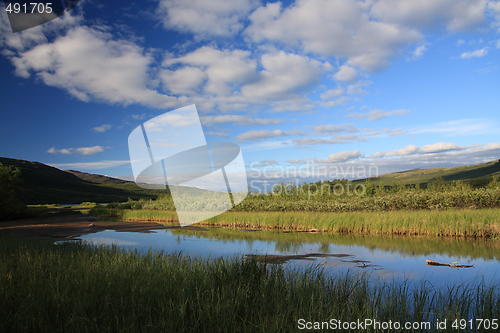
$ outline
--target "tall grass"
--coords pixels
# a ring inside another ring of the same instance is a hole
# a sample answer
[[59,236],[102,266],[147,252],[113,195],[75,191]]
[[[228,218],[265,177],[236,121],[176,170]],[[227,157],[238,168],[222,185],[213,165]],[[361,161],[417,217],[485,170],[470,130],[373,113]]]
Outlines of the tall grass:
[[1,238],[0,246],[0,332],[278,332],[297,331],[299,318],[308,321],[328,321],[333,318],[342,321],[354,321],[369,318],[381,321],[429,321],[434,323],[436,318],[449,321],[464,318],[500,318],[499,285],[487,286],[483,284],[455,285],[437,291],[425,283],[371,281],[368,276],[349,273],[331,276],[316,267],[301,271],[286,270],[280,266],[268,265],[240,258],[226,259],[199,259],[182,255],[150,251],[146,254],[106,247],[95,247],[79,244],[54,245],[48,241]]
[[[313,229],[319,229],[322,231],[343,234],[378,235],[413,235],[482,238],[500,238],[500,208],[492,209],[455,209],[439,211],[426,210],[414,211],[360,212],[333,213],[317,212],[236,212],[230,211],[198,223],[200,225],[292,231],[307,231]],[[169,211],[143,210],[129,210],[109,209],[103,207],[92,209],[90,213],[97,216],[116,217],[124,220],[137,221],[155,221],[174,222],[178,219],[175,212]]]

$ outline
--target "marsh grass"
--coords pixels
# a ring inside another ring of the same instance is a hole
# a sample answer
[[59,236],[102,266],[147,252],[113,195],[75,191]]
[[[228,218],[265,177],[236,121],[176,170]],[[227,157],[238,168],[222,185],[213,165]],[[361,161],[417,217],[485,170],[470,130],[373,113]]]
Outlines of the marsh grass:
[[[382,235],[415,235],[478,238],[490,238],[495,239],[500,237],[500,208],[490,209],[463,209],[435,210],[364,212],[331,213],[321,212],[236,212],[230,211],[214,217],[199,223],[199,225],[278,230],[291,231],[307,231],[311,229],[319,229],[326,232],[341,234]],[[98,216],[115,217],[126,220],[137,221],[163,221],[172,223],[178,221],[175,211],[141,210],[129,210],[109,209],[102,207],[91,210],[90,214]]]
[[53,244],[49,241],[2,237],[0,243],[0,332],[286,332],[297,331],[299,318],[308,321],[327,321],[333,318],[343,321],[371,318],[381,321],[420,321],[451,320],[465,318],[499,318],[499,285],[487,286],[483,283],[455,285],[437,291],[428,283],[393,282],[373,281],[369,276],[350,273],[327,275],[317,265],[305,270],[287,270],[280,266],[265,264],[236,257],[229,259],[216,258],[200,259],[178,253],[125,251],[116,247],[97,247],[76,243]]

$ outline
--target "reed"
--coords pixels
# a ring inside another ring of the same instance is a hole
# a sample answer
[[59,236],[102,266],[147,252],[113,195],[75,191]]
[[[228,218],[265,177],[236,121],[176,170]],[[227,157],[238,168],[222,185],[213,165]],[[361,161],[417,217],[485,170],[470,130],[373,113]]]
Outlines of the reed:
[[[0,242],[0,332],[216,332],[288,332],[298,330],[301,318],[306,322],[321,322],[335,319],[344,322],[371,319],[383,322],[431,322],[431,332],[438,331],[435,325],[436,319],[448,321],[448,331],[453,331],[450,323],[456,319],[483,318],[500,318],[499,285],[487,286],[483,283],[451,285],[447,288],[437,290],[425,282],[418,283],[374,280],[368,276],[349,273],[328,275],[316,266],[303,270],[288,270],[281,267],[235,257],[231,259],[198,259],[177,253],[125,251],[115,247],[97,247],[75,243],[55,245],[49,241],[3,237]],[[368,329],[373,332],[383,330]]]
[[[199,223],[199,225],[278,230],[291,231],[307,231],[313,229],[340,234],[381,235],[415,235],[478,238],[500,238],[500,208],[490,209],[465,209],[400,211],[362,212],[328,213],[324,212],[236,212],[230,211],[214,217]],[[171,211],[141,210],[129,210],[107,209],[103,207],[89,211],[90,213],[99,216],[117,217],[124,220],[143,221],[158,221],[173,222],[177,221],[175,212]]]

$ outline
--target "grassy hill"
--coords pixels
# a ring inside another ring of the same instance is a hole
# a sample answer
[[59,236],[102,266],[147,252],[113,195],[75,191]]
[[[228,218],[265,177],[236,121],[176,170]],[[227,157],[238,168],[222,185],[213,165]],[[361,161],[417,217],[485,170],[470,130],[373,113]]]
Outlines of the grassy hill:
[[21,170],[23,182],[23,188],[19,198],[26,204],[49,204],[53,203],[62,204],[73,204],[87,201],[100,203],[113,202],[121,202],[126,201],[130,198],[136,200],[143,198],[148,199],[154,199],[167,191],[142,189],[134,183],[114,178],[75,171],[63,171],[56,168],[41,163],[7,158],[0,158],[0,163],[5,165],[17,167]]
[[413,184],[419,184],[424,187],[439,178],[445,183],[456,181],[462,181],[470,184],[475,187],[484,186],[489,183],[494,175],[500,175],[500,160],[481,164],[446,168],[414,169],[406,171],[390,173],[375,177],[368,178],[368,180],[373,181],[377,183],[381,181],[386,185],[390,185],[394,183]]
[[[121,202],[126,201],[130,198],[136,200],[143,199],[155,199],[161,194],[165,194],[167,190],[149,190],[141,188],[133,182],[123,180],[100,175],[86,173],[72,170],[64,171],[41,163],[0,157],[0,163],[21,169],[24,184],[20,199],[27,204],[49,204],[53,203],[64,204],[72,204],[87,201],[102,203],[111,202]],[[481,164],[448,168],[416,169],[386,174],[368,179],[377,183],[381,180],[387,186],[395,183],[412,184],[419,184],[423,187],[440,177],[445,183],[459,180],[467,182],[476,187],[488,184],[494,175],[500,175],[500,160]]]

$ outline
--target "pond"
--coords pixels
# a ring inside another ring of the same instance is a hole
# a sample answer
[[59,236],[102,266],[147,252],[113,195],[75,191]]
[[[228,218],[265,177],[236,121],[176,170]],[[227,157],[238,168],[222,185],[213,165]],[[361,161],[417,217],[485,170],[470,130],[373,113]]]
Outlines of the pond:
[[[180,252],[194,256],[213,257],[243,255],[313,255],[309,257],[285,261],[284,266],[294,268],[305,268],[315,264],[320,266],[328,273],[334,274],[340,271],[369,272],[371,277],[385,279],[407,279],[411,281],[427,280],[434,286],[459,284],[478,283],[484,280],[488,284],[495,283],[500,277],[500,245],[498,241],[493,241],[419,237],[389,237],[299,233],[292,233],[219,228],[202,228],[198,231],[180,229],[157,230],[147,233],[119,232],[108,230],[82,236],[81,240],[95,244],[116,245],[127,249],[135,248],[141,251],[154,250],[163,250],[167,252]],[[455,268],[439,266],[426,266],[426,259],[446,263],[457,263],[474,266],[470,268]],[[326,254],[337,255],[341,254],[346,256],[325,256]]]

